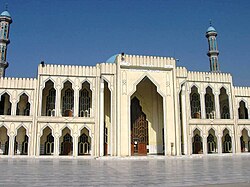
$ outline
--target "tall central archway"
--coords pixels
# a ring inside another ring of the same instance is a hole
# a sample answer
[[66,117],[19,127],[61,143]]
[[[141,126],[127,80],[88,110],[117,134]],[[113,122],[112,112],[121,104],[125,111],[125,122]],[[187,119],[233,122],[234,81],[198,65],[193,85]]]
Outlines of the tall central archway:
[[157,92],[157,88],[155,84],[146,76],[136,85],[136,90],[131,97],[130,110],[130,123],[131,145],[131,155],[142,155],[153,154],[155,155],[160,154],[164,154],[164,143],[163,106],[163,99],[161,95]]

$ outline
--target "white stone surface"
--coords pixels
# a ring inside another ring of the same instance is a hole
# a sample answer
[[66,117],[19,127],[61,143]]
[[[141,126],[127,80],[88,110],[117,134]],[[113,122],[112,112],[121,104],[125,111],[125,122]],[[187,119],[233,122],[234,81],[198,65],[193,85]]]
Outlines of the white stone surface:
[[84,159],[48,158],[14,158],[1,157],[0,161],[0,186],[88,186],[204,186],[208,186],[212,185],[219,186],[226,186],[230,184],[230,186],[246,186],[249,184],[250,164],[250,155],[248,155],[193,157],[151,157],[142,157],[120,158],[115,157],[111,158],[107,158],[103,157],[99,159]]

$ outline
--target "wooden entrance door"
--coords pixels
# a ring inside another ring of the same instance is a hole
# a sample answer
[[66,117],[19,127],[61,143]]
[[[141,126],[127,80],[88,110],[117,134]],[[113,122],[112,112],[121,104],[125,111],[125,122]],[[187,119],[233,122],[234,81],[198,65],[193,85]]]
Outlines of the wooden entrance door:
[[142,109],[137,98],[133,98],[131,102],[131,155],[145,155],[147,154],[148,134],[148,123],[146,119],[146,115],[142,112]]
[[70,142],[64,142],[63,147],[63,155],[70,155],[71,153],[71,149],[72,143]]

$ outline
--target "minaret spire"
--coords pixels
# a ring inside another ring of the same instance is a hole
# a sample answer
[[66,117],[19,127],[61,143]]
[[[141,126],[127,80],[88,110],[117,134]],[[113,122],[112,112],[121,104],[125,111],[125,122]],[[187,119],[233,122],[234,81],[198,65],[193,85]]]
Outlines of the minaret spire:
[[10,42],[9,37],[9,32],[10,24],[12,23],[12,19],[8,11],[7,12],[8,6],[8,4],[6,4],[5,7],[5,11],[3,11],[0,15],[0,77],[4,77],[5,75],[5,70],[8,66],[8,63],[6,59],[7,53],[7,46]]
[[218,49],[217,41],[216,39],[217,33],[215,29],[212,25],[212,21],[210,18],[210,25],[208,29],[207,28],[206,36],[208,40],[209,48],[207,55],[208,55],[210,63],[210,71],[213,72],[220,72],[220,69],[218,59],[219,52]]

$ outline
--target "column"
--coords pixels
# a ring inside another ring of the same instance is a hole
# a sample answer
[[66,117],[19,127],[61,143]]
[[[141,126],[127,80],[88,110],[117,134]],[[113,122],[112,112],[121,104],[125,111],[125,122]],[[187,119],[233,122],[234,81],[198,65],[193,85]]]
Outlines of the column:
[[201,119],[205,119],[206,118],[205,105],[205,93],[203,92],[201,92],[200,95],[201,111]]
[[[232,148],[232,153],[236,153],[235,146],[235,137],[232,132],[231,134],[230,137],[231,135]],[[230,117],[231,117],[231,116],[230,115]],[[237,137],[237,136],[236,135],[236,137]]]
[[59,144],[59,135],[57,134],[55,135],[54,136],[54,156],[59,156],[60,145]]
[[218,135],[218,140],[217,138],[218,146],[218,153],[221,154],[222,154],[222,136],[220,135]]
[[100,129],[99,130],[100,143],[99,148],[100,149],[99,152],[100,156],[104,156],[104,83],[103,79],[101,79],[100,88],[100,103],[99,107],[100,107],[99,111],[100,109],[99,120],[100,118],[99,123],[100,123],[99,126]]
[[181,97],[182,111],[182,124],[180,124],[184,127],[182,128],[183,130],[183,138],[184,150],[184,154],[187,155],[188,153],[188,147],[187,132],[187,122],[186,118],[187,120],[186,105],[186,97],[185,99],[186,89],[184,84],[182,87],[181,93]]
[[73,115],[74,117],[78,117],[79,115],[78,116],[79,112],[79,88],[75,88],[74,91],[74,108]]
[[74,135],[73,138],[73,155],[74,157],[78,156],[78,143],[77,139],[78,139],[76,135]]
[[9,156],[13,156],[14,154],[14,136],[15,138],[14,134],[10,134],[12,135],[9,135],[9,147],[8,154]]
[[56,90],[56,101],[55,106],[56,112],[56,116],[62,116],[61,111],[60,102],[61,104],[61,87],[57,87]]
[[205,135],[201,138],[203,138],[203,154],[206,155],[207,153],[207,136]]
[[220,110],[219,97],[219,93],[216,92],[214,96],[215,98],[215,119],[220,119]]
[[11,110],[11,115],[14,115],[15,117],[16,113],[17,105],[17,101],[16,101],[12,103]]
[[[230,115],[230,119],[233,119],[233,115],[234,116],[232,102],[231,93],[228,94],[229,107]],[[237,111],[238,111],[238,110],[237,109]]]

